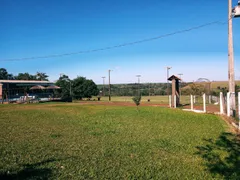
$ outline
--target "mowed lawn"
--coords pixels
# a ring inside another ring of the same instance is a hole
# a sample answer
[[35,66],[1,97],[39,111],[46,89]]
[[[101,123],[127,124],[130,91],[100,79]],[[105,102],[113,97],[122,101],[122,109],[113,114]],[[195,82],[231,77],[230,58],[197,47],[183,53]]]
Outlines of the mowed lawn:
[[[216,146],[211,146],[221,138],[228,129],[226,124],[218,117],[214,115],[209,115],[197,114],[164,108],[156,107],[140,107],[138,112],[135,107],[129,107],[94,105],[80,105],[76,103],[66,104],[57,104],[8,105],[0,105],[0,179],[211,179],[214,177],[218,179],[223,179],[227,177],[233,177],[233,179],[239,175],[233,172],[229,175],[216,171],[211,170],[210,163],[214,166],[214,162],[206,158]],[[217,149],[214,153],[218,153],[221,160],[228,156],[230,151]],[[212,147],[212,149],[206,151],[207,147]]]
[[[140,98],[142,98],[141,102],[145,104],[164,104],[168,105],[169,101],[169,97],[167,96],[143,96]],[[132,96],[112,96],[111,99],[112,102],[126,102],[133,103]],[[181,96],[181,103],[183,104],[190,103],[190,96],[191,95],[187,96],[183,95],[185,96]],[[110,99],[106,96],[102,97],[101,96],[101,101],[107,101]],[[94,99],[97,100],[97,97],[93,97],[92,100]],[[148,99],[150,99],[150,102],[148,102]]]

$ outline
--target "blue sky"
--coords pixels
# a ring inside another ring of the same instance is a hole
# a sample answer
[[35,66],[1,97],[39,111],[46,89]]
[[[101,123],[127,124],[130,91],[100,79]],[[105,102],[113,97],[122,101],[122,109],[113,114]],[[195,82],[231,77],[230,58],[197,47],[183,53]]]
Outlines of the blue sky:
[[[52,81],[58,79],[60,73],[68,74],[71,78],[83,76],[93,80],[97,83],[102,83],[102,76],[108,76],[107,70],[112,69],[111,77],[113,83],[133,83],[137,81],[136,74],[142,74],[141,82],[166,82],[166,66],[172,66],[170,74],[183,73],[184,81],[192,81],[202,77],[212,80],[227,80],[228,71],[227,40],[227,24],[216,24],[188,32],[140,44],[98,52],[52,58],[18,61],[1,61],[7,59],[40,56],[55,54],[61,54],[111,46],[157,36],[215,21],[227,21],[227,1],[186,0],[172,1],[146,0],[90,0],[86,1],[80,0],[1,0],[0,15],[0,67],[7,68],[10,73],[16,74],[20,72],[34,73],[38,71],[47,73]],[[235,78],[240,80],[240,45],[236,43],[240,40],[239,26],[240,18],[233,21],[234,31],[235,65]]]

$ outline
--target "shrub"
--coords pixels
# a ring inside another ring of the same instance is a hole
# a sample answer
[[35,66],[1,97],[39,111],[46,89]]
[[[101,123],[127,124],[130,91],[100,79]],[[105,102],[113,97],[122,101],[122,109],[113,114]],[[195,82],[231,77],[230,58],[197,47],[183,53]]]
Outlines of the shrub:
[[132,98],[133,102],[137,105],[135,106],[139,106],[141,101],[141,96],[136,96]]

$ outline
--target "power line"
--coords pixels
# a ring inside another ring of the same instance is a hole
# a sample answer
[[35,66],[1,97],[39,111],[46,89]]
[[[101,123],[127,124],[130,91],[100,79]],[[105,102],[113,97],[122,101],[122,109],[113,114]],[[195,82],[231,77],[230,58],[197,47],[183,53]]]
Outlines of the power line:
[[157,36],[155,37],[144,39],[132,42],[125,43],[118,45],[101,48],[100,48],[89,50],[74,52],[59,54],[55,54],[42,56],[30,57],[19,58],[5,59],[0,59],[0,61],[14,61],[31,60],[40,59],[53,58],[67,56],[79,54],[90,53],[107,50],[129,46],[142,43],[156,40],[170,36],[187,32],[209,26],[216,24],[226,24],[226,22],[216,21],[208,23],[207,23],[197,26],[182,30],[181,30],[166,34]]

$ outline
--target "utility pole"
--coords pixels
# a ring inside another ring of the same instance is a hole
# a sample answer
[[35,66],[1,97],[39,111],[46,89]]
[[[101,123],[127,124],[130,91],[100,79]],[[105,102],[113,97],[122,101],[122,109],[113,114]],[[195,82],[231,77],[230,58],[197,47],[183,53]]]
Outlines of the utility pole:
[[150,82],[149,84],[149,100],[150,98]]
[[167,67],[167,94],[169,97],[169,80],[168,82],[169,75],[169,71],[172,67],[167,66],[166,69]]
[[236,110],[235,93],[235,85],[234,62],[233,47],[233,43],[232,26],[232,0],[228,0],[228,8],[229,12],[228,17],[228,77],[229,83],[230,101],[230,115],[233,116],[235,115]]
[[101,77],[103,78],[103,96],[105,96],[105,77]]
[[180,73],[177,75],[179,75],[181,80],[180,79],[180,83],[179,92],[180,90],[179,95],[181,99],[181,87],[182,81],[181,76],[184,74]]
[[138,76],[138,96],[140,96],[140,79],[141,75],[136,75],[137,78]]
[[111,89],[110,76],[110,72],[113,70],[108,70],[109,74],[109,101],[111,101]]

